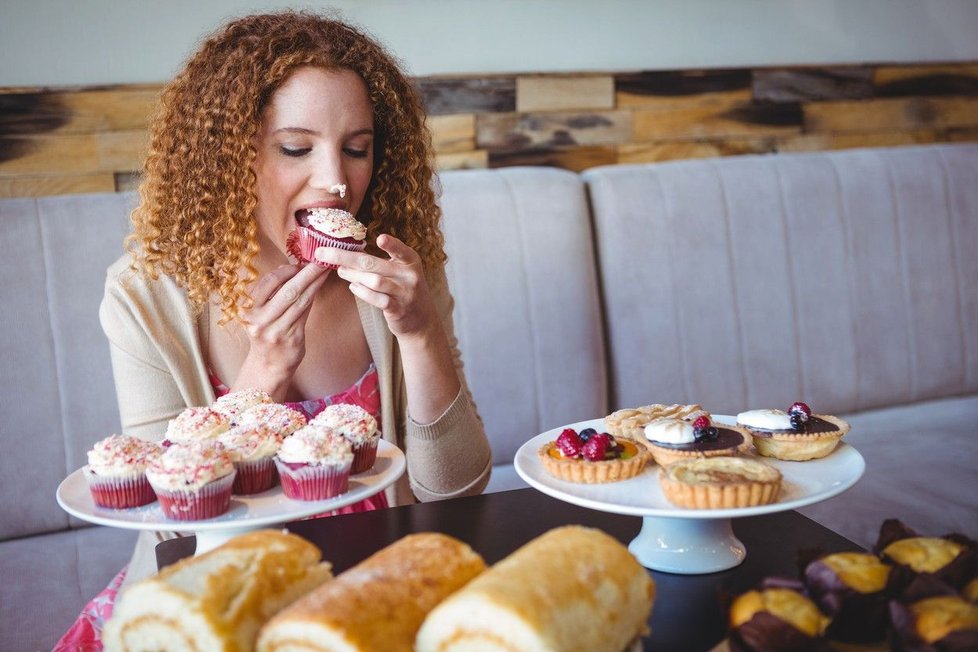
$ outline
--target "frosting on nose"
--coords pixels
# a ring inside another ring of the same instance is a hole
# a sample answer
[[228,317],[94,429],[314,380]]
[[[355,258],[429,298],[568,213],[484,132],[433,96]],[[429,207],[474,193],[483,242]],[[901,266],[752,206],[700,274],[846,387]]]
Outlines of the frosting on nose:
[[347,188],[346,184],[335,184],[329,188],[329,192],[334,193],[338,193],[341,198],[345,198]]

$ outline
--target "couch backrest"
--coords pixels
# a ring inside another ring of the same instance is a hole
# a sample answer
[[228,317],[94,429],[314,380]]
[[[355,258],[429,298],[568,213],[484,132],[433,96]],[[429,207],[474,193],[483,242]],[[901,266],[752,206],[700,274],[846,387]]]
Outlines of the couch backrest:
[[978,160],[978,146],[969,144],[727,158],[647,165],[602,167],[584,172],[591,198],[608,331],[612,409],[656,402],[697,402],[718,413],[754,407],[786,407],[796,400],[806,400],[817,410],[844,413],[875,407],[978,391]]
[[0,256],[3,262],[3,281],[0,285],[0,441],[0,539],[66,528],[70,521],[54,500],[56,488],[68,473],[84,464],[87,448],[97,440],[119,430],[119,422],[107,343],[99,325],[98,312],[107,266],[121,254],[123,239],[129,228],[128,214],[136,199],[129,193],[68,196],[0,201]]
[[443,228],[448,256],[447,276],[456,301],[454,323],[469,383],[492,444],[495,465],[510,463],[518,447],[531,437],[547,429],[605,414],[607,406],[606,364],[592,233],[583,182],[577,174],[557,169],[520,167],[497,170],[442,172]]

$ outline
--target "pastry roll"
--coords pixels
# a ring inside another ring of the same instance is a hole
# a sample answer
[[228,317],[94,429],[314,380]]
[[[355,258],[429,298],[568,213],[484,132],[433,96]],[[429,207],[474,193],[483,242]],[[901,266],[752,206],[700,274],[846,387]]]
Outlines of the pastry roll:
[[306,652],[410,652],[417,632],[427,613],[440,602],[485,570],[484,560],[466,544],[444,534],[425,533],[405,536],[296,602],[268,622],[259,633],[257,652],[301,651]]
[[331,578],[330,564],[320,562],[320,552],[317,547],[298,536],[278,531],[260,530],[238,536],[202,555],[185,559],[134,585],[122,593],[113,615],[103,631],[104,648],[107,652],[153,650],[183,651],[247,652],[253,649],[257,631],[266,620],[299,597]]
[[470,650],[485,652],[621,652],[639,636],[645,633],[654,598],[655,586],[649,574],[621,543],[599,530],[575,525],[553,529],[528,543],[478,577],[434,609],[428,616],[417,635],[416,652],[459,652]]

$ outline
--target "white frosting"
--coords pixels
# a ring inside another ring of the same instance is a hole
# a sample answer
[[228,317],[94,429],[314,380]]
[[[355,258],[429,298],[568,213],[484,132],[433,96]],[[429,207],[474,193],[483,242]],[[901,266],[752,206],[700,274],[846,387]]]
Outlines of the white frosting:
[[229,429],[230,423],[224,415],[208,407],[191,407],[185,409],[176,417],[170,421],[164,438],[173,442],[201,441],[215,438]]
[[695,440],[695,431],[693,425],[683,419],[669,418],[663,418],[652,421],[644,427],[644,433],[647,439],[654,442],[673,444],[682,444],[693,443]]
[[353,457],[352,449],[350,443],[340,435],[327,428],[320,426],[306,425],[284,440],[279,449],[277,458],[285,463],[325,464],[349,463]]
[[276,403],[270,403],[257,405],[246,410],[237,417],[237,426],[249,426],[253,428],[256,424],[260,424],[276,432],[279,438],[283,439],[307,424],[307,419],[302,413],[285,405]]
[[340,209],[329,209],[315,208],[308,211],[307,221],[310,227],[329,236],[340,238],[352,237],[357,240],[364,240],[366,236],[366,227],[358,221],[349,213]]
[[778,409],[758,409],[742,412],[737,415],[737,422],[741,425],[762,430],[788,430],[792,428],[790,417],[786,412]]
[[211,408],[232,420],[244,411],[256,405],[273,403],[271,398],[265,391],[258,389],[250,388],[232,392],[219,397],[213,404]]
[[204,440],[171,445],[146,470],[147,478],[153,487],[163,490],[176,491],[196,490],[210,482],[226,476],[234,470],[232,461],[223,445],[214,440]]
[[162,453],[162,448],[157,444],[130,436],[122,435],[112,435],[95,444],[87,454],[90,470],[100,476],[123,477],[141,474],[152,461]]
[[249,462],[271,457],[276,454],[282,441],[277,431],[265,424],[253,422],[246,424],[239,425],[224,433],[217,440],[223,444],[234,462]]
[[311,421],[312,424],[325,426],[344,436],[352,444],[357,445],[367,443],[379,436],[376,419],[368,412],[360,406],[352,404],[339,403],[328,406]]

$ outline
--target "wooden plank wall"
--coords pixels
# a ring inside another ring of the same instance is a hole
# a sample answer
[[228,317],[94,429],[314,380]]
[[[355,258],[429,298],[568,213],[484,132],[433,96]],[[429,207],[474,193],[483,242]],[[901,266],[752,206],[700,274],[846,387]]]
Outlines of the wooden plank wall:
[[[936,142],[978,141],[978,62],[948,65],[887,65],[660,71],[595,74],[543,74],[416,78],[427,107],[440,169],[539,165],[556,166],[578,171],[595,165],[745,154],[821,150]],[[75,89],[0,89],[0,197],[30,196],[127,190],[135,186],[147,142],[146,125],[158,98],[158,84]]]

